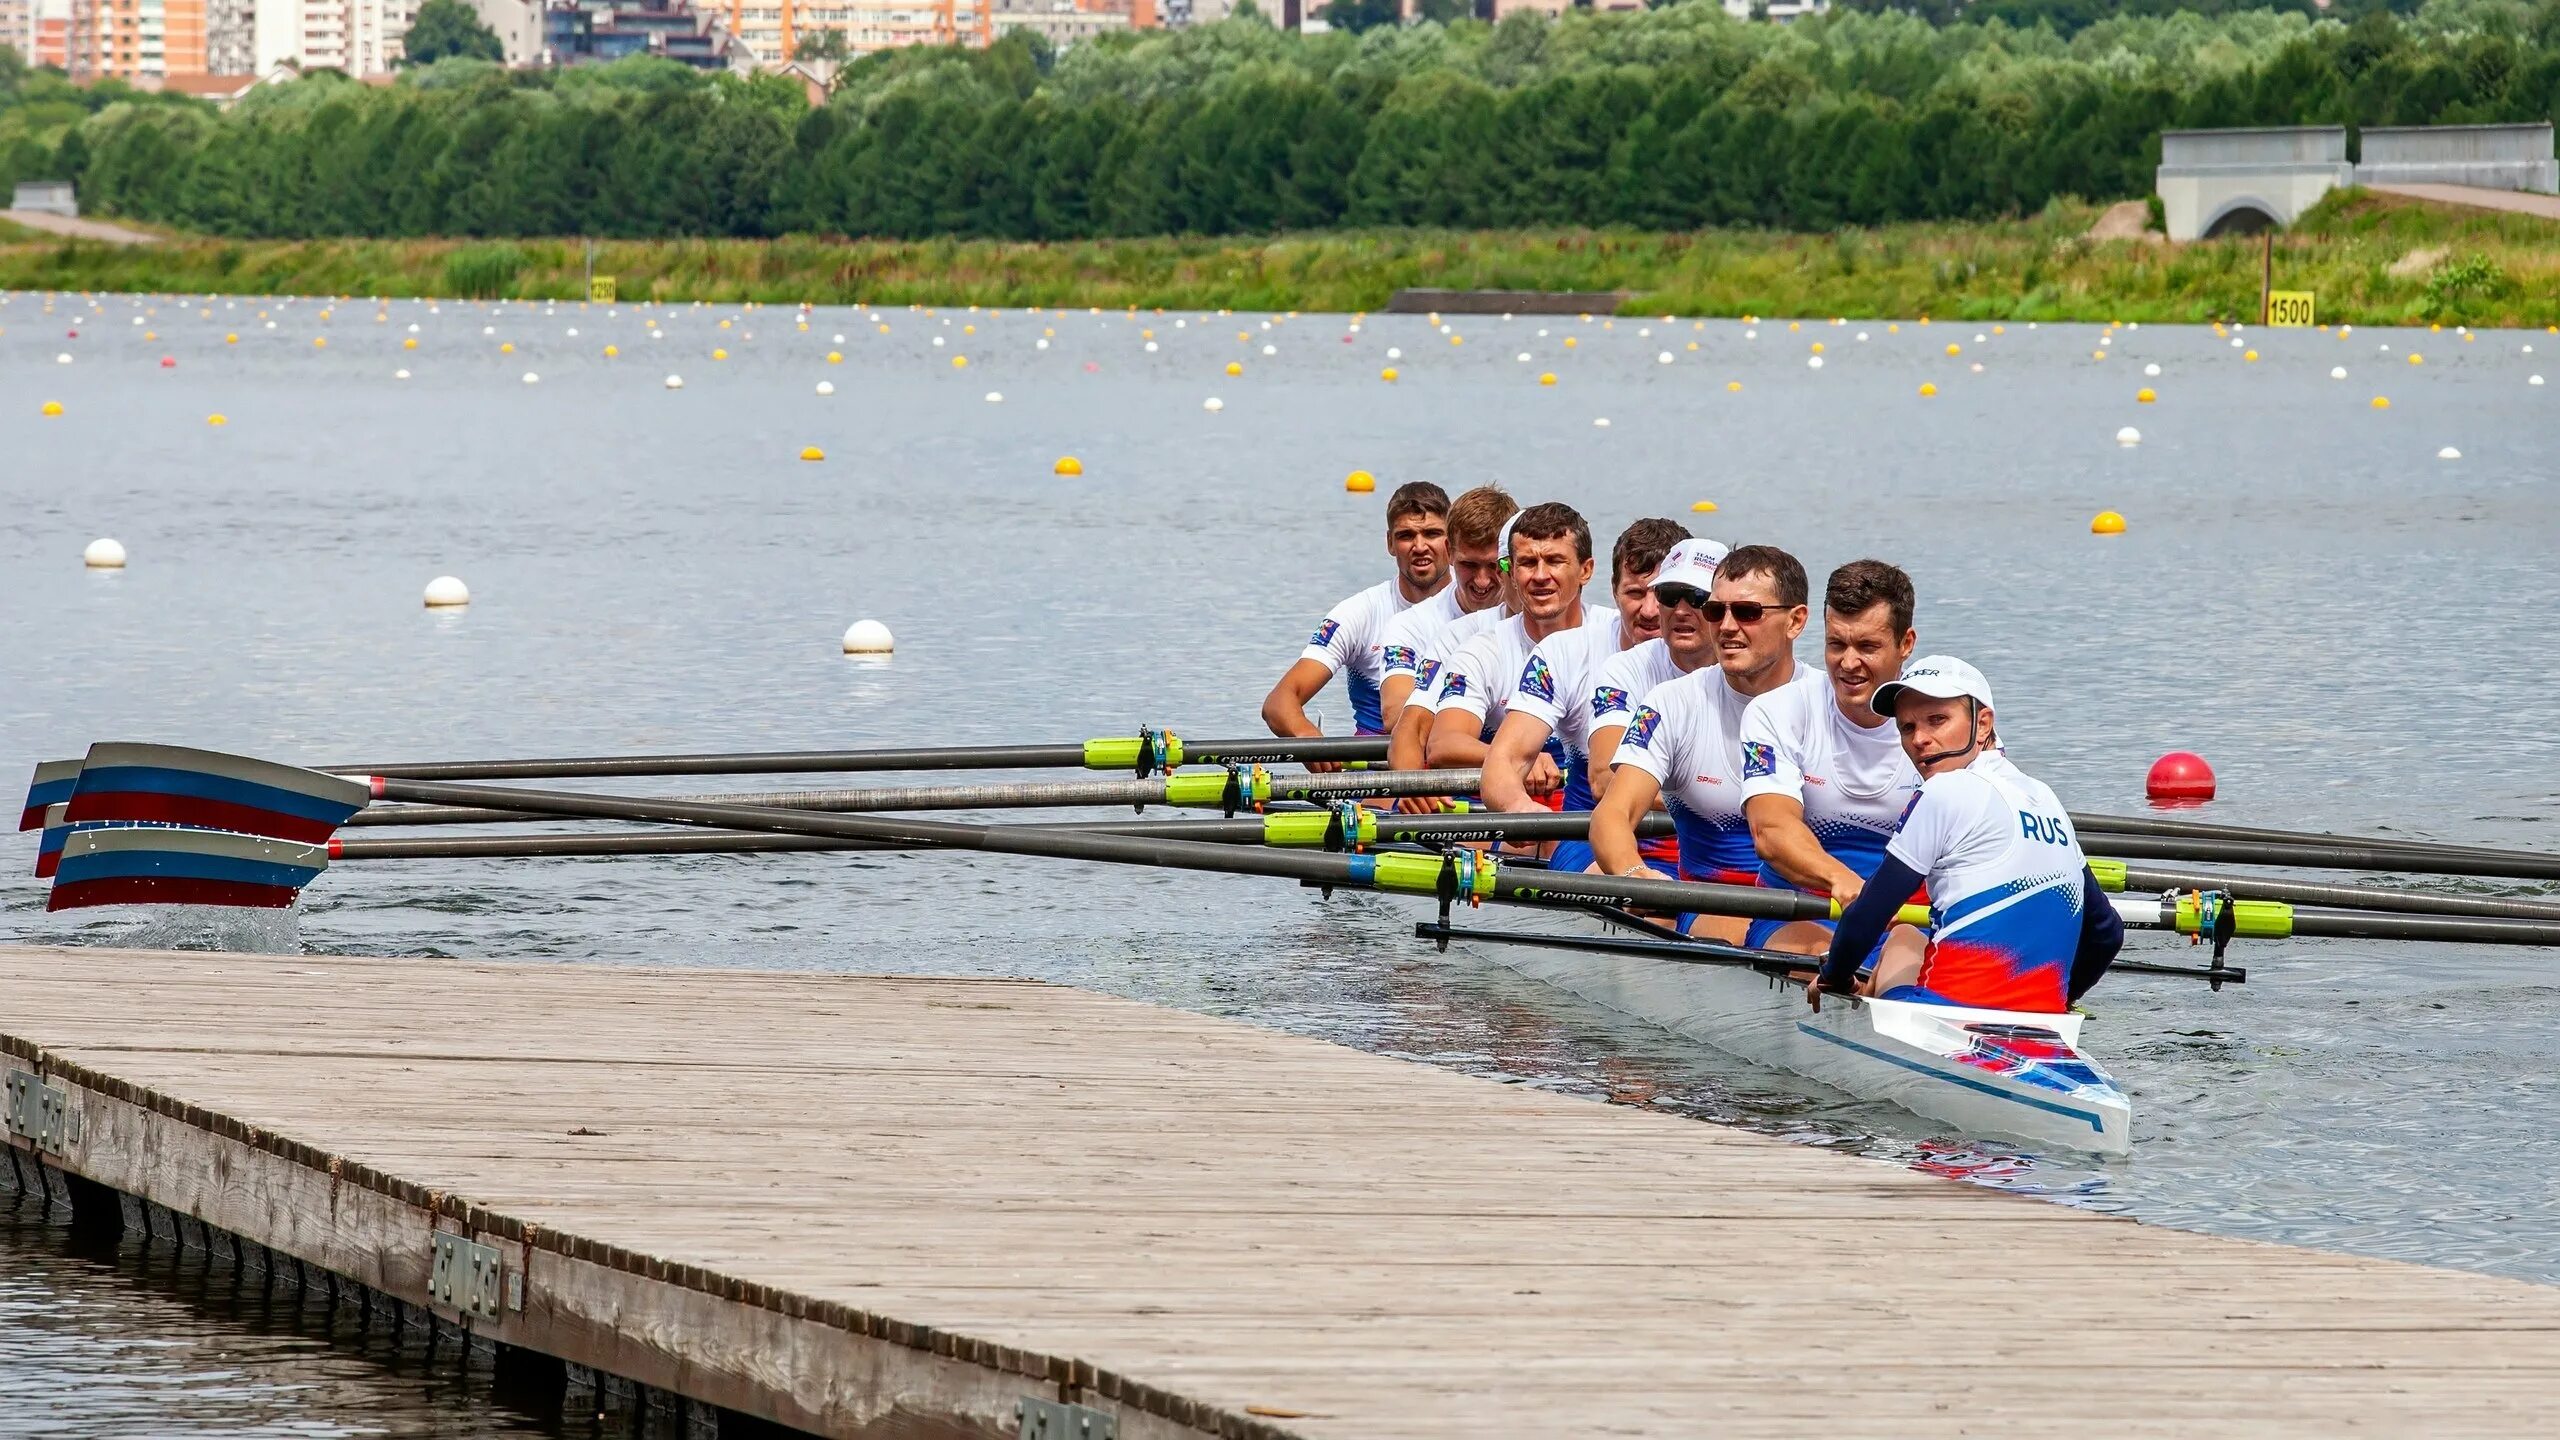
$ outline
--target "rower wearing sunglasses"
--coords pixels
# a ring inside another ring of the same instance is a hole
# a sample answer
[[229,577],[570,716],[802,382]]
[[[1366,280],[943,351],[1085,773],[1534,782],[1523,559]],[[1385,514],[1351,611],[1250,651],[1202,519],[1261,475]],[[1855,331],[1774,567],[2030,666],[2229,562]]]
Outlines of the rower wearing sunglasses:
[[[2106,972],[2122,943],[2122,922],[2091,871],[2061,802],[2047,786],[2019,770],[2000,748],[1991,689],[1978,669],[1958,659],[1934,655],[1915,662],[1873,693],[1874,708],[1893,717],[1902,747],[1923,779],[1920,792],[1857,899],[1843,913],[1820,971],[1807,988],[1808,1002],[1818,1011],[1823,994],[1861,993],[1981,1009],[2062,1013]],[[1933,930],[1925,942],[1912,927],[1892,925],[1893,916],[1926,884]],[[1881,941],[1884,948],[1869,979],[1861,984],[1857,969]]]
[[[1893,721],[1869,707],[1877,688],[1900,674],[1914,647],[1915,589],[1907,573],[1883,561],[1867,559],[1840,566],[1826,581],[1824,617],[1825,692],[1787,687],[1752,702],[1741,728],[1743,808],[1760,861],[1760,884],[1827,895],[1846,907],[1882,862],[1887,844],[1920,789],[1920,776],[1901,746]],[[1833,927],[1830,921],[1752,921],[1746,946],[1820,955],[1830,948]]]
[[[1666,800],[1677,831],[1682,879],[1744,885],[1757,884],[1759,862],[1742,809],[1740,730],[1744,712],[1756,698],[1790,687],[1808,688],[1818,700],[1829,688],[1821,672],[1797,666],[1792,649],[1807,620],[1808,581],[1801,562],[1773,546],[1749,545],[1731,551],[1716,568],[1708,593],[1666,571],[1654,584],[1666,615],[1684,608],[1698,615],[1713,630],[1716,664],[1657,686],[1636,709],[1615,754],[1610,783],[1593,816],[1589,838],[1603,870],[1618,875],[1650,875],[1636,843],[1635,826],[1659,796]],[[1748,925],[1738,917],[1682,916],[1683,931],[1728,942],[1740,941]]]
[[[1713,539],[1693,538],[1673,547],[1653,576],[1661,636],[1623,650],[1605,662],[1589,688],[1586,701],[1587,772],[1594,810],[1606,794],[1616,751],[1637,706],[1645,702],[1656,687],[1714,663],[1714,631],[1695,606],[1662,607],[1658,586],[1681,583],[1703,592],[1711,587],[1716,568],[1729,549]],[[1677,836],[1641,838],[1638,851],[1649,866],[1665,878],[1678,878],[1679,849]],[[1597,868],[1596,852],[1586,856],[1584,868]]]
[[[1587,623],[1581,594],[1595,570],[1589,524],[1571,506],[1551,501],[1523,510],[1512,522],[1507,551],[1508,575],[1520,611],[1467,641],[1443,668],[1434,701],[1435,713],[1426,741],[1425,762],[1432,768],[1477,767],[1485,763],[1489,738],[1502,723],[1530,653],[1547,638]],[[1563,764],[1561,746],[1550,741],[1528,782],[1531,791],[1552,792],[1560,784]],[[1614,609],[1589,621],[1606,629],[1606,642],[1613,645],[1620,618]]]
[[[1613,636],[1608,625],[1590,623],[1549,636],[1532,650],[1512,688],[1508,713],[1497,728],[1483,767],[1482,793],[1489,806],[1502,812],[1528,812],[1548,807],[1527,787],[1534,760],[1553,740],[1563,747],[1562,809],[1587,813],[1593,801],[1588,776],[1589,690],[1599,668],[1628,648],[1657,640],[1661,629],[1658,603],[1650,587],[1654,574],[1674,548],[1690,538],[1686,527],[1664,517],[1636,521],[1619,535],[1612,552],[1612,596],[1618,623]],[[1552,868],[1579,872],[1589,869],[1592,857],[1587,841],[1577,839],[1536,847],[1534,853],[1548,853]]]

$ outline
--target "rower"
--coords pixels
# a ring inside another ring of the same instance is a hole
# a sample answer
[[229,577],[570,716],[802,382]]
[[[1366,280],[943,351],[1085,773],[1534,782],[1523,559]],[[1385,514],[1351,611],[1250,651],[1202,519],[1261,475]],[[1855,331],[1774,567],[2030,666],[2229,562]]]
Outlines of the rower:
[[[1635,826],[1659,797],[1666,801],[1678,835],[1680,875],[1684,880],[1756,885],[1759,861],[1742,814],[1740,728],[1745,709],[1758,697],[1788,687],[1827,690],[1822,673],[1796,665],[1792,647],[1807,621],[1808,580],[1799,560],[1774,546],[1746,545],[1728,553],[1714,571],[1710,593],[1667,571],[1654,584],[1668,623],[1679,610],[1691,610],[1712,628],[1717,663],[1657,686],[1635,710],[1615,753],[1609,784],[1593,813],[1589,836],[1599,864],[1609,874],[1652,877],[1636,843]],[[1681,916],[1683,931],[1728,942],[1740,941],[1748,926],[1742,918]]]
[[[1509,711],[1497,729],[1483,767],[1482,794],[1491,807],[1508,813],[1547,809],[1524,784],[1534,762],[1553,737],[1564,750],[1562,805],[1567,812],[1589,812],[1593,798],[1588,776],[1590,697],[1598,669],[1627,649],[1660,639],[1660,611],[1650,586],[1657,568],[1676,546],[1690,538],[1687,528],[1670,519],[1637,520],[1619,535],[1612,552],[1612,594],[1619,623],[1613,645],[1606,625],[1587,624],[1551,636],[1534,647],[1514,686]],[[1587,871],[1592,859],[1587,840],[1557,841],[1548,857],[1551,869]]]
[[[1828,896],[1846,907],[1881,863],[1887,843],[1919,791],[1920,777],[1900,743],[1894,724],[1869,707],[1875,689],[1901,672],[1914,647],[1915,588],[1905,571],[1869,558],[1840,566],[1826,580],[1824,646],[1827,695],[1789,686],[1754,701],[1744,713],[1741,735],[1743,808],[1760,861],[1759,884]],[[1830,921],[1753,920],[1743,942],[1751,947],[1815,955],[1830,949],[1833,926]]]
[[[1920,791],[1855,903],[1842,914],[1821,970],[1807,989],[1808,1002],[1818,1011],[1823,993],[1859,992],[1893,999],[2016,1012],[2061,1013],[2100,979],[2121,948],[2123,924],[2088,864],[2061,802],[2047,786],[2018,769],[1999,746],[1991,688],[1977,668],[1957,658],[1934,656],[1919,660],[1873,692],[1873,707],[1893,717],[1902,747],[1923,780]],[[1910,926],[1887,926],[1925,882],[1933,929],[1926,941]],[[1883,950],[1868,981],[1857,980],[1858,965],[1881,941]]]
[[[1661,637],[1626,648],[1603,663],[1588,693],[1587,776],[1595,811],[1606,792],[1616,751],[1635,707],[1647,699],[1655,687],[1713,662],[1713,631],[1695,607],[1664,608],[1658,597],[1659,586],[1685,583],[1696,589],[1708,589],[1728,547],[1712,539],[1692,538],[1675,546],[1658,567],[1649,588],[1657,590],[1655,609],[1660,618]],[[1650,867],[1666,878],[1677,878],[1679,850],[1676,835],[1640,839],[1639,852]],[[1596,852],[1585,868],[1596,867]]]
[[[1384,730],[1394,736],[1409,697],[1429,694],[1439,664],[1478,628],[1493,623],[1505,596],[1501,550],[1507,522],[1519,508],[1499,486],[1483,485],[1464,492],[1449,506],[1447,525],[1452,583],[1426,601],[1412,605],[1389,620],[1381,638],[1381,719]],[[1420,768],[1420,732],[1413,741],[1415,768]],[[1470,615],[1485,615],[1483,621],[1460,625]]]
[[1438,592],[1447,581],[1447,495],[1438,485],[1417,481],[1400,486],[1390,497],[1386,514],[1387,550],[1398,566],[1395,577],[1345,598],[1318,623],[1299,659],[1287,670],[1265,700],[1261,714],[1274,735],[1286,738],[1314,737],[1323,733],[1305,707],[1337,671],[1346,671],[1357,734],[1380,734],[1381,633],[1392,616]]
[[[1388,768],[1399,770],[1428,769],[1425,752],[1436,709],[1438,675],[1458,649],[1475,636],[1516,612],[1516,593],[1510,583],[1507,555],[1511,529],[1519,514],[1515,503],[1497,487],[1487,486],[1468,493],[1486,497],[1464,517],[1471,538],[1481,524],[1493,530],[1491,550],[1494,602],[1434,625],[1416,621],[1410,627],[1390,624],[1399,644],[1410,639],[1412,655],[1396,657],[1410,662],[1411,672],[1390,735]],[[1448,796],[1406,796],[1395,802],[1398,812],[1413,814],[1443,813],[1453,808]]]
[[[1588,522],[1569,505],[1550,501],[1524,509],[1512,522],[1506,551],[1507,571],[1520,610],[1465,642],[1442,669],[1425,747],[1425,762],[1433,768],[1481,766],[1485,761],[1488,737],[1500,726],[1532,650],[1550,637],[1586,624],[1581,592],[1595,570]],[[1528,783],[1532,791],[1553,791],[1561,781],[1562,747],[1551,741]],[[1591,621],[1607,631],[1601,642],[1613,648],[1619,617],[1614,610]]]

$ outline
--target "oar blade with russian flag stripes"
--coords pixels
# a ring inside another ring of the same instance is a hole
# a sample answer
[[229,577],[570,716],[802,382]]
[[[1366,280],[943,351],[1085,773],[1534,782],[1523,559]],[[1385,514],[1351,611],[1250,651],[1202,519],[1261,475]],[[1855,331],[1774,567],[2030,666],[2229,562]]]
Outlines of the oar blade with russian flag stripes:
[[240,756],[183,747],[118,742],[92,745],[67,802],[66,821],[158,824],[234,832],[313,844],[326,843],[338,826],[368,803],[371,792],[366,781]]
[[49,807],[65,803],[70,799],[84,765],[81,759],[40,762],[36,765],[18,827],[21,831],[39,828],[47,824],[46,812]]
[[53,911],[119,904],[162,904],[284,909],[328,865],[325,846],[227,831],[153,825],[71,829],[66,836],[46,909]]
[[34,873],[39,878],[50,878],[55,874],[64,844],[72,828],[63,818],[67,805],[62,803],[46,806],[44,823],[39,835],[39,846]]

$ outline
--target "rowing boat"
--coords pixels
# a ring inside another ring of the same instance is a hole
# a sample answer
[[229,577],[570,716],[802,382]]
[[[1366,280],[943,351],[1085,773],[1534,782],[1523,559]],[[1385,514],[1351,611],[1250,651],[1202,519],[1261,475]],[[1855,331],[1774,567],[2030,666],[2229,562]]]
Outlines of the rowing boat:
[[1619,1013],[1651,1023],[1755,1063],[1789,1071],[1858,1098],[1889,1103],[1969,1133],[2114,1156],[2130,1150],[2131,1099],[2081,1046],[2082,1015],[1999,1011],[1879,998],[1829,997],[1818,1015],[1807,1006],[1795,974],[1811,960],[1641,933],[1613,921],[1531,912],[1539,930],[1475,929],[1446,932],[1490,961]]

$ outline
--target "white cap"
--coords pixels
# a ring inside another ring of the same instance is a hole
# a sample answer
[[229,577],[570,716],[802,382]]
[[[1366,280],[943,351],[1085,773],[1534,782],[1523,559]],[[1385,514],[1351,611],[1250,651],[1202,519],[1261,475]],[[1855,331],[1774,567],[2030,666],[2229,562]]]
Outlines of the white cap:
[[1876,687],[1868,703],[1879,715],[1890,717],[1903,690],[1943,700],[1970,696],[1982,706],[1997,709],[1987,679],[1972,664],[1951,656],[1933,655],[1910,662],[1896,679]]
[[1717,568],[1728,553],[1728,547],[1712,539],[1693,537],[1679,542],[1668,552],[1648,583],[1649,588],[1665,585],[1686,585],[1703,591],[1711,587]]

